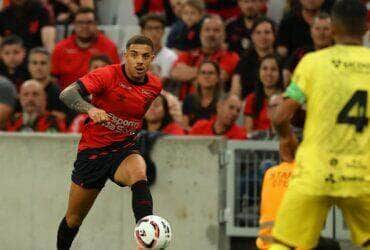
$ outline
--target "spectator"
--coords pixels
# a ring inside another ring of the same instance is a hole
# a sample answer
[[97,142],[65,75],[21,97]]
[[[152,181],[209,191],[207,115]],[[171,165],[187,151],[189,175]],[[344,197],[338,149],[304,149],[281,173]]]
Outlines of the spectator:
[[180,100],[193,89],[191,83],[196,77],[198,72],[198,68],[201,62],[205,60],[210,60],[219,64],[221,69],[221,79],[222,85],[228,82],[236,67],[240,57],[234,52],[227,51],[224,47],[225,31],[223,21],[219,16],[214,15],[204,19],[201,29],[200,37],[201,39],[201,48],[186,52],[181,53],[171,72],[172,78],[177,81],[183,83],[180,95]]
[[151,13],[159,14],[164,15],[166,16],[167,24],[168,25],[170,25],[176,21],[180,15],[181,9],[182,9],[182,5],[185,0],[133,0],[134,4],[135,14],[140,18],[145,15]]
[[284,79],[285,85],[288,85],[290,80],[291,75],[299,62],[303,57],[307,53],[313,51],[319,50],[328,47],[334,43],[333,36],[331,28],[331,19],[330,15],[324,12],[321,12],[315,17],[311,26],[310,33],[311,31],[311,37],[313,41],[313,46],[307,46],[297,49],[287,60],[285,65],[284,74]]
[[202,0],[186,0],[183,5],[183,8],[181,12],[181,20],[178,20],[172,27],[167,39],[167,46],[172,49],[176,49],[178,51],[186,51],[197,48],[201,46],[199,35],[202,19],[204,16],[204,4]]
[[[240,9],[239,9],[237,4],[237,0],[205,0],[207,12],[210,13],[219,15],[225,20],[237,17],[240,13]],[[260,1],[262,0],[257,0]]]
[[94,70],[98,68],[99,68],[112,64],[112,62],[110,58],[107,55],[103,54],[99,54],[97,55],[93,55],[90,60],[89,63],[89,72]]
[[25,60],[26,52],[23,46],[23,42],[21,38],[15,35],[11,35],[4,38],[1,43],[0,48],[0,56],[1,60],[0,65],[0,74],[6,77],[15,85],[18,90],[20,86],[25,80],[29,79],[29,74],[27,70],[27,65],[25,64]]
[[[99,54],[101,55],[96,55],[92,56],[89,62],[89,72],[90,72],[98,68],[104,67],[111,64],[111,61],[109,57],[103,54]],[[85,122],[89,115],[80,113],[76,116],[73,119],[69,127],[68,131],[72,133],[81,133]],[[91,96],[90,95],[89,98],[89,102],[91,98]]]
[[16,94],[17,96],[16,90],[12,83],[7,79],[3,77],[0,77],[0,130],[2,130],[5,126],[6,121],[7,121],[12,114],[15,108],[16,102]]
[[141,34],[151,39],[154,45],[155,58],[151,64],[152,72],[159,76],[162,82],[165,83],[169,79],[170,71],[174,63],[177,59],[177,54],[170,49],[162,45],[162,40],[164,33],[165,25],[165,21],[164,17],[157,14],[148,14],[141,17],[140,20]]
[[183,102],[183,125],[185,129],[189,130],[192,125],[198,120],[203,119],[209,119],[216,115],[216,106],[220,96],[220,69],[217,63],[210,61],[204,61],[199,68],[198,75],[196,81],[196,92],[186,96]]
[[184,131],[179,124],[175,123],[170,115],[169,110],[168,103],[166,99],[163,95],[159,95],[153,102],[145,115],[143,125],[143,129],[150,132],[154,132],[159,131],[165,134],[178,135],[184,135]]
[[0,12],[0,35],[2,38],[11,34],[15,34],[19,36],[23,39],[25,47],[28,49],[38,46],[44,46],[50,51],[52,51],[55,45],[56,31],[55,27],[51,26],[49,18],[48,11],[43,7],[39,1],[33,0],[11,0],[10,5]]
[[20,89],[20,100],[22,111],[13,115],[7,122],[7,131],[12,132],[18,131],[29,132],[66,132],[65,121],[56,117],[52,114],[46,111],[46,95],[41,84],[40,84],[35,80],[28,80],[23,83]]
[[200,120],[196,122],[189,132],[189,135],[222,135],[229,139],[236,139],[243,140],[247,138],[245,129],[235,124],[240,112],[242,104],[238,96],[232,94],[224,97],[217,102],[217,114],[215,117],[208,120]]
[[115,44],[102,33],[98,31],[97,26],[96,15],[93,9],[89,8],[80,8],[75,15],[74,21],[75,33],[57,44],[52,55],[52,74],[58,77],[59,82],[58,82],[62,90],[69,85],[88,72],[89,62],[90,59],[93,55],[106,53],[109,56],[113,63],[119,63],[119,58]]
[[282,71],[280,65],[279,60],[276,56],[272,55],[268,55],[261,59],[259,70],[259,79],[256,85],[255,91],[247,96],[244,111],[244,117],[245,115],[244,123],[245,127],[248,132],[248,137],[253,137],[253,131],[263,131],[270,130],[270,120],[268,116],[268,101],[270,97],[283,91],[283,84]]
[[241,10],[242,14],[239,18],[229,23],[226,28],[227,38],[226,40],[229,46],[229,50],[237,52],[240,56],[244,50],[245,51],[251,47],[251,29],[255,20],[259,15],[259,4],[260,0],[238,0],[238,4]]
[[265,56],[270,54],[274,54],[275,50],[274,48],[275,36],[275,23],[270,19],[262,17],[256,20],[251,30],[251,35],[253,46],[242,55],[240,60],[237,66],[235,75],[233,76],[231,92],[235,94],[244,98],[253,91],[258,78],[258,71],[260,60]]
[[283,19],[280,24],[279,30],[277,38],[277,50],[280,55],[285,58],[286,57],[301,47],[308,46],[313,46],[313,42],[310,33],[310,26],[312,23],[314,18],[320,11],[324,3],[324,0],[300,0],[300,7],[298,11],[292,11],[287,14]]
[[32,79],[36,80],[43,88],[46,93],[47,103],[46,110],[50,112],[57,117],[63,119],[66,117],[67,108],[59,99],[60,89],[51,76],[50,71],[50,54],[45,48],[37,47],[30,50],[28,57],[28,69],[30,73]]
[[79,8],[84,7],[92,8],[93,9],[95,8],[94,1],[92,0],[49,0],[53,10],[55,18],[55,23],[60,24],[70,23],[72,21],[73,15],[77,12]]
[[181,14],[185,0],[169,0],[171,7],[171,11],[168,15],[166,12],[166,17],[167,25],[171,25],[180,19],[181,19]]

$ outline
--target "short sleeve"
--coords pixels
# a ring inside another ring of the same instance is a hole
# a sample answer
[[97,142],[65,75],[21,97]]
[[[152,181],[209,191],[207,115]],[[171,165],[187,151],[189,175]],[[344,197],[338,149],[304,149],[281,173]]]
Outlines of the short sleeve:
[[312,74],[311,69],[312,65],[311,60],[312,62],[312,54],[309,54],[303,58],[297,66],[294,72],[291,83],[290,84],[284,94],[284,96],[288,97],[300,103],[300,104],[304,104],[309,96],[310,89],[312,84]]
[[0,80],[0,104],[4,104],[14,107],[16,102],[16,92],[15,88],[10,81],[6,80],[6,79],[1,77]]
[[252,93],[253,94],[249,94],[246,99],[244,110],[244,115],[247,116],[253,116],[253,103],[255,98],[253,97],[256,96]]
[[205,135],[207,134],[206,127],[207,121],[205,120],[200,120],[196,122],[195,123],[190,129],[188,133],[190,135]]
[[181,52],[178,57],[177,60],[174,65],[175,66],[180,63],[183,63],[188,65],[190,60],[190,57],[188,52]]
[[112,75],[110,70],[111,66],[109,66],[105,67],[99,68],[87,74],[79,79],[78,82],[82,84],[85,88],[89,94],[97,95],[102,93],[108,88],[110,80],[111,82],[112,80]]
[[220,63],[220,67],[227,72],[229,76],[231,76],[237,67],[239,61],[239,57],[237,53],[231,52],[232,53],[227,53],[225,57]]
[[112,44],[109,55],[110,59],[111,59],[113,64],[118,64],[120,63],[120,59],[118,54],[117,47],[113,44]]

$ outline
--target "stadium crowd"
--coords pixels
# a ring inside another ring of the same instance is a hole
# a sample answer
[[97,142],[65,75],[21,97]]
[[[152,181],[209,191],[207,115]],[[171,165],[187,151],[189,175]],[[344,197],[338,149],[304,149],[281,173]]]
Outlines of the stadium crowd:
[[[164,89],[161,95],[151,106],[146,115],[143,129],[152,132],[177,135],[223,135],[230,139],[274,138],[274,130],[270,124],[269,101],[273,96],[283,92],[288,84],[295,67],[304,54],[333,45],[329,12],[335,0],[286,0],[283,18],[277,23],[267,15],[269,0],[133,0],[133,4],[141,33],[153,41],[156,55],[150,70],[161,79]],[[92,0],[3,0],[0,15],[0,131],[81,132],[88,115],[72,112],[59,99],[59,92],[90,71],[109,64],[116,64],[121,62],[118,50],[122,45],[116,44],[98,28],[99,21],[96,12],[96,3]],[[57,24],[74,25],[73,33],[56,43]],[[304,115],[297,116],[294,125],[301,127]],[[370,32],[364,38],[364,44],[370,46]]]

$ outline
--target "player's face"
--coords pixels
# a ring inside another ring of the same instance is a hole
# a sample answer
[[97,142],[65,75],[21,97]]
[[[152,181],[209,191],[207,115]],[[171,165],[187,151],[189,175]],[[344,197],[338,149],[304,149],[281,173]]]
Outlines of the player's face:
[[164,32],[164,27],[162,23],[158,21],[154,20],[149,20],[145,25],[145,26],[142,31],[142,35],[146,36],[147,37],[152,40],[153,44],[156,46],[160,45]]
[[238,97],[234,96],[230,96],[229,98],[225,100],[218,103],[217,112],[217,114],[219,117],[224,126],[229,126],[236,122],[239,116],[242,104]]
[[137,80],[142,80],[145,76],[150,66],[150,64],[154,58],[154,55],[152,50],[150,46],[149,45],[139,44],[132,44],[128,49],[126,53],[125,54],[125,59],[126,63],[125,66],[127,67],[127,71],[130,77]]
[[238,3],[239,6],[244,16],[251,18],[253,18],[257,16],[259,11],[258,6],[259,8],[259,0],[239,0]]
[[183,22],[189,27],[191,27],[201,20],[202,16],[202,13],[200,12],[195,8],[191,6],[186,4],[183,8],[181,15]]
[[329,46],[333,43],[333,35],[331,25],[331,20],[330,18],[324,19],[320,19],[316,18],[311,28],[311,35],[314,43],[317,48],[323,48]]
[[259,49],[264,50],[273,48],[274,43],[275,41],[275,37],[272,26],[271,24],[267,22],[263,22],[258,25],[254,30],[252,34],[252,40],[255,47]]
[[97,33],[97,26],[95,18],[93,13],[81,13],[76,16],[74,22],[74,27],[77,38],[83,42],[89,42],[93,40],[96,37]]
[[163,120],[165,113],[163,103],[163,98],[160,96],[153,101],[145,115],[145,120],[146,118],[147,122],[158,122]]
[[207,18],[203,23],[200,34],[200,38],[202,46],[202,47],[216,49],[220,48],[224,40],[224,33],[225,33],[223,25],[221,20],[220,19],[212,18],[213,19]]
[[302,5],[303,9],[307,10],[312,11],[320,9],[325,0],[300,0],[300,2]]
[[20,65],[21,65],[25,57],[25,52],[24,48],[21,45],[15,44],[11,45],[6,45],[2,48],[1,53],[1,58],[6,66],[9,68],[14,69]]
[[262,61],[259,71],[260,80],[265,88],[272,87],[276,85],[279,79],[279,68],[278,64],[276,60],[272,58],[270,58]]
[[101,60],[96,60],[92,61],[89,67],[89,72],[95,70],[95,69],[103,67],[108,65],[107,63]]
[[197,83],[199,84],[202,89],[211,89],[215,88],[219,79],[217,71],[213,64],[209,63],[205,63],[203,64],[202,64],[199,70],[198,75]]
[[38,80],[43,80],[47,78],[49,76],[50,72],[50,61],[47,55],[40,53],[34,53],[29,56],[28,61],[28,69],[30,73],[32,78]]
[[26,84],[21,87],[20,92],[20,101],[22,108],[23,111],[30,114],[32,113],[36,113],[40,114],[42,111],[46,102],[46,99],[44,91],[41,86],[42,85],[36,84]]

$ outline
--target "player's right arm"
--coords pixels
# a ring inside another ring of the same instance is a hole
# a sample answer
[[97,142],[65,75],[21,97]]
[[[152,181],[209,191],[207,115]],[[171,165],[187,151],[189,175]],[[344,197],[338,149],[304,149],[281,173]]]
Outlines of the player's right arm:
[[101,123],[109,120],[109,116],[104,110],[100,109],[97,108],[88,102],[84,100],[83,96],[87,96],[86,91],[83,90],[79,84],[75,82],[62,91],[60,95],[60,100],[65,103],[68,107],[80,113],[87,113],[94,123]]
[[290,123],[292,118],[298,109],[305,104],[310,93],[313,83],[311,79],[312,74],[311,73],[312,61],[311,56],[306,55],[297,66],[292,78],[292,81],[285,91],[283,100],[278,100],[276,109],[273,113],[272,118],[272,122],[276,130],[280,137],[280,148],[282,149],[281,153],[285,161],[290,162],[294,160],[295,153],[298,143],[291,129]]

